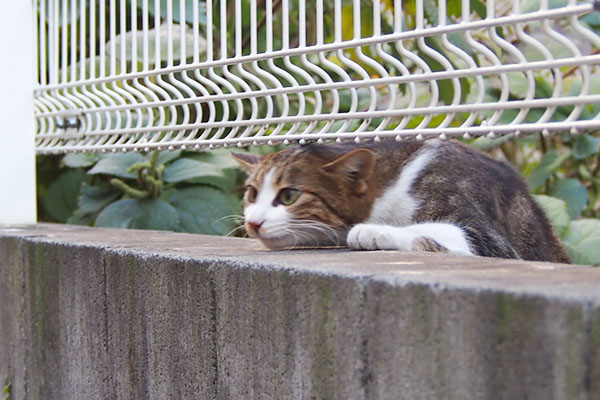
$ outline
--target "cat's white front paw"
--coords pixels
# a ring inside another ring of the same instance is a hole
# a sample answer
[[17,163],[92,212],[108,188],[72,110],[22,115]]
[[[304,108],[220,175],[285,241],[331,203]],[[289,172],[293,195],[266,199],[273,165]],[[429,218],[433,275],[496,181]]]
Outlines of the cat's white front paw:
[[360,224],[353,227],[349,232],[347,238],[347,243],[350,248],[360,250],[372,250],[376,248],[376,242],[375,238],[376,234],[376,230],[373,225],[364,224]]
[[413,240],[413,236],[407,232],[403,232],[401,228],[397,228],[383,225],[365,224],[358,224],[352,228],[348,234],[347,239],[348,246],[353,249],[360,250],[410,250],[410,244]]

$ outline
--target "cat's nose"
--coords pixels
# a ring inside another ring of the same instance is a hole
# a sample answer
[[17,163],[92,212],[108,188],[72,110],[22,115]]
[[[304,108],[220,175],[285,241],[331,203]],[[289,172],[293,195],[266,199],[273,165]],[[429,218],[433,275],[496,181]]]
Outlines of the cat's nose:
[[261,226],[263,225],[264,221],[247,221],[248,226],[254,231],[258,231]]

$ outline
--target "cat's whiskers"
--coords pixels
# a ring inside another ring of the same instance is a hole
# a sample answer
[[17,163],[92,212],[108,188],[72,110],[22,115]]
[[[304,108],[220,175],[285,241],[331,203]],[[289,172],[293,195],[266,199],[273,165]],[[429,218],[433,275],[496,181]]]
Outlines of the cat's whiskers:
[[336,246],[340,246],[342,239],[342,231],[326,224],[318,221],[310,220],[290,220],[290,225],[296,226],[302,229],[300,231],[304,233],[310,237],[315,246],[317,246],[321,244],[317,237],[311,231],[320,234],[328,239],[332,244]]
[[246,233],[243,225],[239,225],[231,230],[224,236],[229,237],[233,234],[236,233],[241,230],[245,233],[244,237],[248,237],[247,233]]
[[306,243],[314,247],[318,246],[319,242],[318,238],[309,231],[299,230],[301,231],[297,231],[297,235],[306,239],[307,240],[304,241],[309,243]]
[[240,230],[244,228],[243,223],[244,225],[244,218],[242,215],[236,214],[232,214],[230,215],[226,215],[214,221],[213,223],[216,223],[224,221],[233,223],[237,226],[228,232],[225,236],[228,237]]
[[318,246],[318,241],[308,232],[295,230],[287,229],[287,231],[294,240],[294,244],[289,248],[292,249],[300,247],[304,247],[308,244],[314,246]]
[[263,236],[270,238],[277,236],[282,236],[289,233],[285,231],[288,229],[289,223],[288,221],[275,221],[277,222],[272,222],[267,225],[265,223],[264,230],[265,228],[267,233]]
[[226,215],[214,221],[214,223],[221,222],[221,221],[234,222],[238,224],[243,224],[244,220],[244,216],[237,214],[233,214],[229,215]]
[[312,226],[305,224],[300,225],[301,229],[296,231],[298,235],[306,239],[305,242],[309,242],[305,244],[314,246],[318,246],[320,242],[316,234],[323,234],[329,239],[331,239],[327,233],[323,231],[321,227],[316,226]]
[[299,233],[292,230],[288,229],[286,231],[294,240],[294,242],[290,248],[292,249],[297,248],[300,235],[298,234]]
[[324,245],[323,240],[327,240],[327,242],[339,247],[341,240],[341,232],[334,228],[320,222],[311,220],[291,220],[285,223],[281,223],[276,225],[277,230],[273,230],[273,226],[270,226],[270,236],[276,235],[282,239],[286,237],[293,239],[293,243],[289,246],[284,246],[288,248],[305,247],[316,247]]

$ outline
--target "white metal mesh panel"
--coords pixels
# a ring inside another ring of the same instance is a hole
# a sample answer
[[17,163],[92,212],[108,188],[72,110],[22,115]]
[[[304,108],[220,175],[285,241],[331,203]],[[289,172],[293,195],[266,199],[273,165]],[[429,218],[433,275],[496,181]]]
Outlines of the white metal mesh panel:
[[600,128],[600,37],[595,33],[600,24],[593,3],[573,0],[550,1],[407,0],[216,0],[212,2],[183,0],[36,0],[39,76],[35,94],[38,152],[142,150],[273,143],[313,140],[356,140],[385,138],[469,136],[587,131]]

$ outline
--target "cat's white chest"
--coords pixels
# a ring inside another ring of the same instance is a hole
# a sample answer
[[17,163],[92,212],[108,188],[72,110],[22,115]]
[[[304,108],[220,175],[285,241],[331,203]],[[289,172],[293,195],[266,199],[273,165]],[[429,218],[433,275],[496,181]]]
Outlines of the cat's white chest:
[[420,175],[434,156],[437,150],[436,146],[424,147],[414,159],[410,161],[404,166],[395,182],[385,190],[382,196],[375,201],[370,215],[366,223],[371,224],[375,224],[397,226],[406,226],[411,224],[413,216],[419,205],[418,200],[413,197],[410,192],[414,182]]

